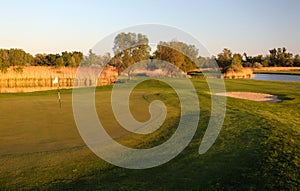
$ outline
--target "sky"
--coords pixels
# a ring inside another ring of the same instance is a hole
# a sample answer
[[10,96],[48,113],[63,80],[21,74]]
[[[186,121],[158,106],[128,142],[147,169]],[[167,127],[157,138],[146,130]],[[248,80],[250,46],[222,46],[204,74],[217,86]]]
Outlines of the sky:
[[85,53],[104,37],[122,29],[135,25],[152,23],[166,25],[178,28],[192,35],[213,55],[220,53],[224,48],[228,48],[235,52],[241,53],[246,52],[250,55],[267,54],[271,48],[286,47],[289,52],[300,54],[300,0],[294,0],[209,0],[109,0],[105,1],[97,0],[19,0],[12,0],[8,1],[0,0],[0,48],[20,48],[32,54],[41,53],[60,53],[64,51],[81,51]]

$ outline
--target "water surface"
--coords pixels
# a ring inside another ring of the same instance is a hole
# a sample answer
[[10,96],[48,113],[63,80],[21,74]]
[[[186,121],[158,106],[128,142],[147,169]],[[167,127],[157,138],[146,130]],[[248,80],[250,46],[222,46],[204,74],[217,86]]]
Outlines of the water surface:
[[279,81],[296,82],[300,82],[300,75],[295,75],[279,74],[254,74],[253,78],[251,79],[256,80],[262,80]]

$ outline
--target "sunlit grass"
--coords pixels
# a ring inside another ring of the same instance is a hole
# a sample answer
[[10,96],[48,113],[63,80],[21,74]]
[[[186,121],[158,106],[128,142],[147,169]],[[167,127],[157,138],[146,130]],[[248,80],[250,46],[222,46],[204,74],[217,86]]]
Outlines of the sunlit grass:
[[[0,163],[0,188],[9,190],[22,189],[86,190],[90,189],[123,190],[204,190],[274,190],[278,189],[295,190],[300,187],[299,177],[300,161],[300,115],[300,83],[286,83],[243,80],[226,80],[227,91],[245,91],[266,93],[279,95],[283,102],[275,103],[257,102],[232,98],[228,98],[225,122],[217,141],[207,153],[199,156],[198,149],[207,126],[210,114],[210,94],[207,85],[204,80],[194,80],[193,82],[197,90],[199,98],[201,113],[198,129],[190,145],[177,157],[164,165],[145,170],[130,170],[112,166],[100,159],[86,147],[77,130],[73,117],[71,99],[71,90],[62,90],[62,109],[57,100],[56,91],[37,92],[33,93],[7,94],[0,94]],[[137,120],[144,121],[149,119],[148,104],[153,100],[160,99],[167,105],[168,111],[167,119],[159,130],[151,134],[143,136],[132,134],[121,128],[114,118],[110,106],[110,96],[111,86],[99,87],[96,91],[96,104],[99,117],[110,134],[122,144],[136,148],[148,148],[160,144],[169,138],[177,127],[179,116],[178,100],[173,90],[164,84],[156,81],[149,81],[138,86],[131,96],[131,111]]]

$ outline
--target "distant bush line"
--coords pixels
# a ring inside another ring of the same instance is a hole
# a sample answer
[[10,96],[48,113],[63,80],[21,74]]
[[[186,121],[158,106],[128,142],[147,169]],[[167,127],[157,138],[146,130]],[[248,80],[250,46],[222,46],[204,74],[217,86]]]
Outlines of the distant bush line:
[[[300,57],[298,54],[294,55],[288,52],[286,48],[271,49],[267,55],[248,56],[247,53],[233,53],[228,49],[224,47],[223,51],[216,56],[209,57],[203,57],[199,54],[198,50],[194,45],[190,45],[183,42],[176,41],[164,42],[159,42],[155,51],[151,52],[150,46],[148,44],[149,41],[146,35],[131,33],[120,33],[115,37],[113,51],[114,55],[112,58],[109,52],[103,55],[97,55],[90,50],[88,55],[86,57],[82,52],[76,51],[71,52],[65,51],[59,54],[37,54],[33,56],[21,49],[0,49],[0,71],[3,73],[7,72],[9,67],[13,67],[16,72],[22,73],[22,66],[29,66],[76,67],[80,65],[84,65],[93,66],[98,65],[103,66],[107,64],[113,66],[117,69],[119,74],[124,70],[134,63],[144,60],[150,59],[153,60],[163,60],[171,63],[187,73],[194,70],[199,66],[206,68],[210,68],[212,62],[216,62],[223,73],[241,72],[244,66],[245,67],[257,68],[273,66],[292,67],[293,66],[300,67]],[[150,63],[147,69],[152,70],[158,69],[156,65]],[[133,45],[129,47],[128,45]]]

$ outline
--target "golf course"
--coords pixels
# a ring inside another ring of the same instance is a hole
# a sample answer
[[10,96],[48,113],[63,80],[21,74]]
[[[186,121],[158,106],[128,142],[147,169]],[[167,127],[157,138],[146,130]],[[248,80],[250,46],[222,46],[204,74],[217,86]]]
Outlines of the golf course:
[[[72,108],[72,89],[61,89],[62,108],[58,103],[56,90],[22,93],[12,93],[0,94],[0,190],[296,190],[300,189],[300,82],[257,81],[246,79],[225,80],[226,92],[252,92],[276,95],[280,102],[263,102],[227,97],[225,120],[220,133],[215,143],[205,154],[199,155],[198,150],[209,121],[211,108],[211,95],[205,79],[191,79],[197,92],[200,105],[200,119],[196,133],[190,143],[177,157],[162,165],[152,168],[141,170],[134,170],[117,167],[106,162],[98,157],[86,146],[77,129],[74,119]],[[160,100],[165,103],[167,110],[166,120],[160,128],[152,133],[144,135],[130,133],[119,125],[112,111],[110,100],[113,85],[97,87],[95,93],[96,111],[101,122],[110,136],[123,145],[134,148],[149,148],[161,144],[170,138],[177,128],[180,116],[179,100],[174,90],[165,83],[155,80],[148,80],[136,86],[130,97],[130,109],[133,116],[141,122],[149,120],[149,104],[155,100]]]

